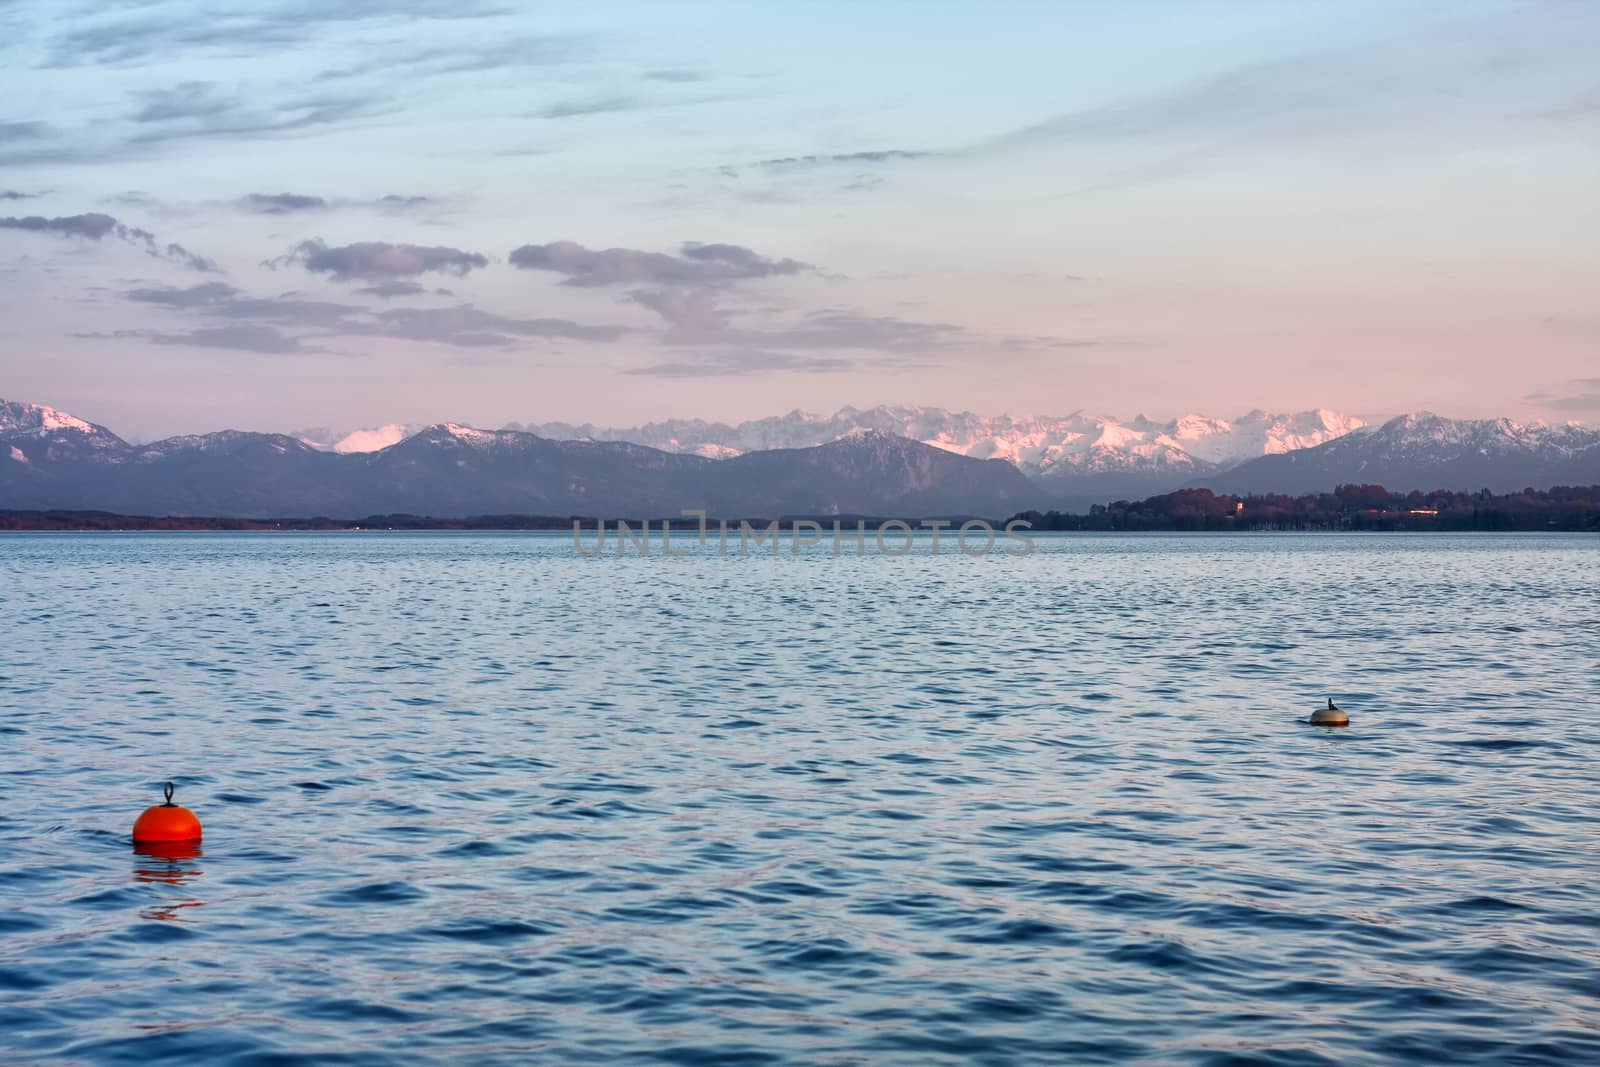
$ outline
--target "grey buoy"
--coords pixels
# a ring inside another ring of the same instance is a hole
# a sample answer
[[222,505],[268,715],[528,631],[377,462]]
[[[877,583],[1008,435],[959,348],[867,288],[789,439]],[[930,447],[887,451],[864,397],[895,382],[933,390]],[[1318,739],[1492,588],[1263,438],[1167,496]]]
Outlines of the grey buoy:
[[1326,709],[1319,709],[1307,720],[1310,724],[1329,727],[1347,727],[1349,723],[1348,715],[1336,706],[1329,697]]

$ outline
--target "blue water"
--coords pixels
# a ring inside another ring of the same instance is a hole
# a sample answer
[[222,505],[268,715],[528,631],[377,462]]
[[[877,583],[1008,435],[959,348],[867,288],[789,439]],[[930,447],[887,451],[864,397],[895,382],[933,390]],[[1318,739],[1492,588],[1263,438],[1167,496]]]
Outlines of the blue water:
[[[10,1062],[892,1064],[1571,1063],[1600,1057],[1600,539],[1571,536],[1040,536],[1033,556],[866,556],[581,558],[567,535],[82,535],[0,536],[0,1059]],[[132,821],[169,777],[206,826],[198,855],[142,856],[128,842]],[[1330,694],[1352,713],[1346,732],[1298,724]]]

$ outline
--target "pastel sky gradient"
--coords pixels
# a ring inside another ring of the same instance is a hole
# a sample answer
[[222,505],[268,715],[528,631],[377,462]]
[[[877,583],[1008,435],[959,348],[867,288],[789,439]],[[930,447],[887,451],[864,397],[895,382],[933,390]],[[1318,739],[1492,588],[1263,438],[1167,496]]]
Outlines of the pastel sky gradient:
[[248,5],[0,0],[0,397],[53,404],[131,435],[453,420],[486,426],[557,419],[619,425],[678,415],[737,420],[798,408],[909,402],[1023,416],[1088,410],[1157,416],[1325,406],[1368,416],[1426,407],[1450,415],[1600,420],[1600,5],[1587,0],[1279,3],[1272,0],[1016,0],[986,3],[423,0],[269,0]]

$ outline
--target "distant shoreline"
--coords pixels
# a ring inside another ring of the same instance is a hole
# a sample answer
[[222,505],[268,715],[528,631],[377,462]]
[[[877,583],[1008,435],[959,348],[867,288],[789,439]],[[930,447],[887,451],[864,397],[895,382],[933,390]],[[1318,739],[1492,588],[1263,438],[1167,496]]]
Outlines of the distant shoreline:
[[[437,532],[571,533],[574,520],[537,517],[443,519],[416,517],[410,522],[388,523],[359,520],[269,520],[182,516],[130,516],[96,513],[67,516],[54,513],[30,514],[0,510],[0,533],[134,533],[157,532],[190,533],[424,533]],[[1137,534],[1408,533],[1422,535],[1448,533],[1600,533],[1600,519],[1587,524],[1466,528],[1433,526],[1243,526],[1224,528],[1034,526],[1028,534]],[[774,520],[787,535],[797,522],[814,522],[819,520],[786,517],[778,520],[746,519],[753,527],[764,528]],[[861,519],[865,531],[874,531],[893,519]],[[598,524],[593,518],[578,519],[585,536],[592,536]],[[696,524],[673,521],[673,533],[697,531]],[[648,523],[651,537],[659,536],[664,523],[654,518]],[[844,530],[854,533],[858,519],[840,520]],[[623,519],[637,535],[644,520]],[[605,519],[608,532],[616,533],[617,520]],[[736,531],[741,520],[729,520],[729,531]],[[912,532],[926,537],[931,531],[914,527]],[[829,516],[823,528],[831,530],[834,519]]]
[[1024,511],[1005,518],[967,514],[922,516],[800,513],[777,516],[679,517],[497,514],[453,518],[390,512],[343,520],[324,516],[275,518],[132,515],[88,509],[0,509],[0,532],[148,532],[572,531],[627,523],[633,531],[661,531],[669,522],[674,531],[698,531],[702,521],[736,530],[743,522],[762,529],[773,523],[787,532],[802,524],[853,531],[859,526],[869,531],[893,524],[925,529],[936,525],[956,528],[973,519],[1002,529],[1008,521],[1022,522],[1033,532],[1600,532],[1600,486],[1565,486],[1508,493],[1446,491],[1395,493],[1375,485],[1342,485],[1329,492],[1291,497],[1284,494],[1233,496],[1202,489],[1181,490],[1137,501],[1095,505],[1086,513]]
[[[370,516],[357,519],[307,518],[245,518],[202,516],[140,516],[107,512],[66,510],[30,511],[0,509],[0,532],[447,532],[451,531],[570,532],[576,522],[581,530],[592,532],[602,523],[612,532],[620,521],[638,533],[647,522],[651,533],[658,533],[668,521],[660,517],[627,517],[496,515],[455,518],[403,514]],[[774,522],[786,533],[798,523],[818,523],[829,530],[835,522],[853,532],[858,522],[869,532],[889,523],[907,521],[895,517],[855,515],[841,516],[786,515],[779,518],[743,516],[707,520],[714,527],[722,520],[735,532],[742,521],[763,528]],[[673,531],[699,531],[698,518],[672,518]],[[961,515],[926,517],[955,527],[975,516]],[[1004,520],[988,520],[1000,527]]]

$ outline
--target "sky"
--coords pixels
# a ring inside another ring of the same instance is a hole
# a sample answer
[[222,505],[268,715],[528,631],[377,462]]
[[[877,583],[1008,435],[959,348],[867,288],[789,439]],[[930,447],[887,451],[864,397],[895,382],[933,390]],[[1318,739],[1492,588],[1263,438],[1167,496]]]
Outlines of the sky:
[[675,416],[738,420],[794,410],[909,403],[1016,416],[1087,411],[1158,417],[1323,407],[1370,417],[1425,408],[1451,416],[1600,421],[1600,3],[1583,0],[1322,0],[989,0],[985,2],[361,0],[235,3],[0,1],[0,397],[49,404],[138,438],[230,428],[283,431],[405,422],[632,424]]

